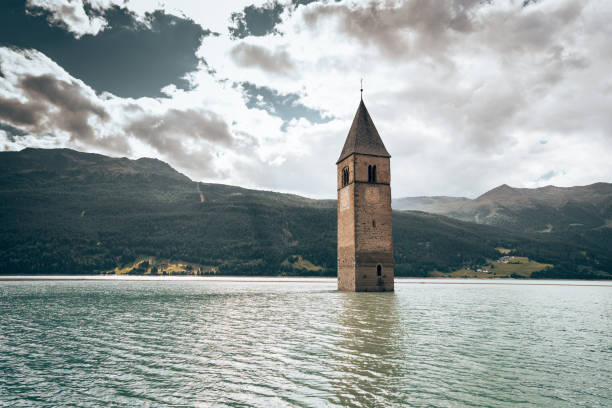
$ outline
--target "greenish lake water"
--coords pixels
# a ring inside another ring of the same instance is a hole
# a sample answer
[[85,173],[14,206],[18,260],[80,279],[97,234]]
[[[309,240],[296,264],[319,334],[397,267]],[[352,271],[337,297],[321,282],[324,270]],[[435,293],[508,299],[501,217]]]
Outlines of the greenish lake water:
[[240,280],[174,279],[137,279],[9,281],[0,280],[0,406],[25,406],[238,407],[433,406],[442,407],[467,406],[612,407],[612,283],[540,281],[496,282],[408,280],[396,283],[396,293],[338,293],[333,280]]

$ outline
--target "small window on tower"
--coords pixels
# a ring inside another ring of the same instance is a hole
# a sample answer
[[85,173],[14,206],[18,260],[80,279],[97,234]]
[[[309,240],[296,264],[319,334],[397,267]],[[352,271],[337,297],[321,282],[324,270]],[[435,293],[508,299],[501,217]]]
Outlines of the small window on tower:
[[379,263],[379,265],[377,265],[377,276],[380,277],[381,277],[382,273],[382,267]]
[[343,187],[349,184],[349,171],[348,167],[344,167],[342,171],[342,187]]
[[375,229],[376,225],[376,221],[374,219],[372,222],[372,225]]

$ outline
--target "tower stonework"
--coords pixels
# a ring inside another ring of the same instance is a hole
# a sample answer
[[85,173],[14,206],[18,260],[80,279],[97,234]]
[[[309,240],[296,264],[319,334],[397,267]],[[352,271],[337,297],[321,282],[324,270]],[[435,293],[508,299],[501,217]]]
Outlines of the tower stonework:
[[338,232],[338,291],[394,291],[394,286],[390,170],[390,157],[362,100],[361,100],[344,145],[337,163],[338,204],[337,208]]

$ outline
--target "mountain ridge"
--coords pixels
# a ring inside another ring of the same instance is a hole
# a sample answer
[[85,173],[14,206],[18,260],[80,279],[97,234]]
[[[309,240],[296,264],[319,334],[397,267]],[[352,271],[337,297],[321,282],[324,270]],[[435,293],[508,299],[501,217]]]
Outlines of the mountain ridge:
[[[221,274],[276,275],[297,275],[310,274],[334,276],[336,265],[336,200],[318,200],[290,194],[248,189],[220,184],[194,182],[160,160],[115,158],[65,149],[27,149],[20,152],[0,152],[0,274],[61,273],[105,273],[149,258],[201,265],[203,270]],[[419,211],[393,211],[393,228],[395,272],[397,276],[445,276],[451,272],[484,265],[500,256],[497,247],[509,248],[513,255],[530,258],[544,265],[563,265],[561,270],[550,272],[553,276],[590,278],[612,276],[612,257],[606,245],[609,241],[608,229],[588,231],[588,235],[524,234],[495,226],[483,225]]]
[[[516,188],[503,184],[484,193],[475,199],[451,198],[442,201],[433,197],[428,205],[418,205],[413,198],[405,197],[394,200],[394,208],[400,210],[419,210],[448,216],[458,219],[483,224],[500,226],[522,232],[551,232],[553,228],[557,230],[566,230],[570,228],[608,228],[612,219],[612,183],[597,182],[589,185],[569,187],[546,186],[532,189],[528,188]],[[420,202],[426,202],[427,198],[418,197]]]

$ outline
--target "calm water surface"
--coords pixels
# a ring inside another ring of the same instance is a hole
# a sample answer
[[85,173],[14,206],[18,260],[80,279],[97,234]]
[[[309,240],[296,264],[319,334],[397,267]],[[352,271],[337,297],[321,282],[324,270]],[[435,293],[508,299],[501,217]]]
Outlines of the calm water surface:
[[334,281],[268,282],[189,280],[132,281],[112,279],[101,281],[0,281],[0,406],[231,406],[235,407],[316,406],[509,406],[592,407],[612,405],[612,286],[477,284],[467,281],[396,284],[396,293],[371,294],[337,293]]

